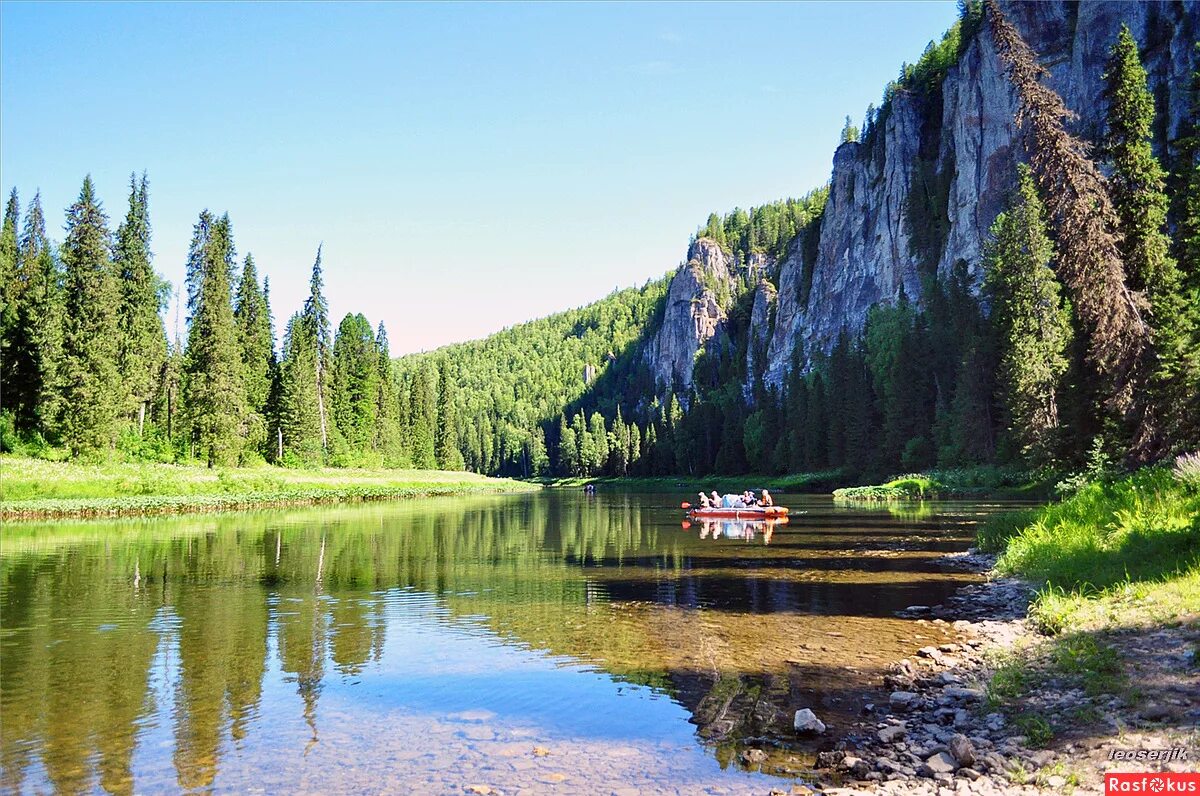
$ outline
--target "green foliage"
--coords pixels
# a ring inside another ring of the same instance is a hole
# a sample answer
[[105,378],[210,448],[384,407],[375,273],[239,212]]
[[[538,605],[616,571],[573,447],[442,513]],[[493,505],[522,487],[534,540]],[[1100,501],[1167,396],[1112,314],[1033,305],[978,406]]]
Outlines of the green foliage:
[[252,256],[248,253],[244,261],[236,295],[234,313],[243,374],[249,430],[246,443],[253,449],[263,450],[267,447],[268,407],[273,382],[276,376],[275,340],[266,282],[260,287],[256,266]]
[[135,175],[131,175],[128,213],[117,231],[114,249],[114,261],[120,288],[120,301],[117,311],[121,336],[119,341],[118,364],[122,377],[123,414],[136,420],[139,433],[144,431],[145,413],[157,388],[161,371],[167,355],[165,331],[161,313],[168,290],[151,265],[148,179],[144,173],[139,181]]
[[333,344],[331,390],[332,418],[341,440],[351,451],[361,455],[372,450],[378,423],[379,395],[379,361],[374,332],[368,320],[361,314],[347,314],[339,325]]
[[698,230],[696,237],[712,239],[733,256],[738,264],[748,263],[751,254],[763,254],[779,259],[786,256],[792,243],[822,215],[829,191],[826,186],[814,190],[799,199],[785,199],[752,208],[748,211],[738,208],[723,216],[711,213],[705,226]]
[[1006,410],[1008,431],[1019,443],[1022,452],[1034,466],[1050,461],[1055,451],[1059,425],[1058,396],[1069,363],[1065,354],[1071,337],[1070,312],[1060,295],[1060,286],[1050,266],[1055,251],[1047,233],[1044,208],[1028,168],[1020,166],[1018,189],[1008,209],[998,216],[991,230],[993,239],[986,250],[986,286],[994,304],[993,316],[1001,346],[1000,389]]
[[193,444],[197,455],[211,466],[227,466],[237,463],[244,440],[247,413],[242,358],[233,312],[231,284],[235,254],[231,224],[227,214],[218,219],[205,210],[196,224],[188,262],[188,283],[196,287],[189,304],[188,342],[184,358],[184,396]]
[[1040,715],[1026,712],[1017,716],[1014,721],[1015,725],[1028,740],[1029,746],[1033,748],[1044,748],[1053,740],[1054,736],[1053,728],[1047,720]]
[[63,440],[75,455],[102,453],[114,449],[118,434],[117,418],[123,409],[119,397],[122,392],[117,360],[120,331],[114,307],[118,306],[120,291],[110,254],[107,218],[96,197],[90,176],[85,179],[78,199],[67,211],[66,236],[61,255],[64,269],[65,319],[59,390],[62,410],[56,421]]
[[1146,411],[1153,414],[1161,438],[1146,446],[1159,455],[1176,441],[1164,436],[1196,421],[1188,415],[1198,407],[1196,396],[1200,391],[1200,311],[1195,294],[1189,297],[1183,289],[1183,277],[1170,251],[1170,241],[1166,232],[1168,200],[1165,190],[1166,173],[1150,149],[1155,106],[1139,56],[1137,42],[1124,24],[1111,51],[1105,78],[1105,95],[1109,103],[1104,148],[1114,167],[1109,190],[1124,234],[1120,246],[1130,287],[1145,292],[1149,300],[1152,341],[1156,356],[1147,379],[1149,396]]
[[844,125],[840,134],[840,138],[839,143],[842,144],[860,141],[860,129],[852,123],[850,116],[846,116]]
[[[1045,584],[1036,599],[1030,615],[1046,631],[1106,629],[1123,625],[1174,622],[1200,611],[1200,487],[1165,467],[1146,468],[1123,478],[1097,481],[1084,486],[1063,502],[1014,515],[992,518],[979,534],[982,547],[1003,550],[997,569]],[[1082,641],[1066,645],[1059,654],[1058,668],[1089,669],[1095,673],[1088,689],[1113,690],[1119,676],[1107,652]]]

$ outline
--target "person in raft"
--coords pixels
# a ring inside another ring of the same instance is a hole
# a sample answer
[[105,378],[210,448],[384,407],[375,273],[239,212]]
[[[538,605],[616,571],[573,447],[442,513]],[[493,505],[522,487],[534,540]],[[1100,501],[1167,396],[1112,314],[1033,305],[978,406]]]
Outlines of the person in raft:
[[722,505],[722,499],[714,489],[710,494],[711,508],[720,508]]
[[761,497],[759,504],[764,507],[772,507],[774,504],[773,499],[768,490],[764,488],[761,491]]
[[702,492],[699,492],[700,506],[701,509],[707,509],[711,507],[711,502],[709,497]]
[[752,491],[748,490],[743,493],[742,498],[743,502],[746,507],[755,507],[759,504]]

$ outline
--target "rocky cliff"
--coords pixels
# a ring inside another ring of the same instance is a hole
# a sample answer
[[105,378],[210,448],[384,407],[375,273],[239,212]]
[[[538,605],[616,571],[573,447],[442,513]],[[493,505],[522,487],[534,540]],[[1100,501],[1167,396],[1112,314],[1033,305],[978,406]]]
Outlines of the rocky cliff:
[[[985,24],[968,43],[935,92],[924,94],[900,88],[865,141],[842,144],[834,153],[830,195],[819,227],[815,261],[804,262],[809,246],[793,244],[782,263],[736,263],[711,240],[697,240],[673,280],[662,325],[649,341],[646,356],[660,387],[689,387],[695,353],[725,333],[729,309],[718,286],[769,279],[778,295],[757,287],[747,350],[748,382],[760,371],[769,383],[779,384],[788,371],[798,344],[806,354],[829,349],[842,328],[860,330],[872,305],[895,300],[902,291],[919,302],[923,280],[930,274],[945,275],[961,260],[978,286],[981,276],[981,255],[987,231],[1014,183],[1016,162],[1025,156],[1014,120],[1015,101]],[[1051,73],[1050,83],[1075,113],[1074,131],[1095,142],[1104,124],[1103,77],[1107,53],[1123,22],[1138,40],[1159,110],[1156,150],[1169,154],[1189,111],[1187,91],[1191,72],[1197,68],[1196,42],[1200,35],[1200,2],[1173,0],[1150,2],[1006,2],[1000,4]]]

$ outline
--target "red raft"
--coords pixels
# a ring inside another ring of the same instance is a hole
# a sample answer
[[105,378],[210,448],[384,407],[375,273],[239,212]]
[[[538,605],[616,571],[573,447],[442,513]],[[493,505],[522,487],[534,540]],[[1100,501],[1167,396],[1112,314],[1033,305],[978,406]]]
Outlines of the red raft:
[[694,507],[689,504],[684,504],[683,508],[687,510],[690,517],[700,519],[706,518],[721,519],[759,520],[768,519],[782,519],[788,516],[789,508],[781,506],[734,508],[704,508]]

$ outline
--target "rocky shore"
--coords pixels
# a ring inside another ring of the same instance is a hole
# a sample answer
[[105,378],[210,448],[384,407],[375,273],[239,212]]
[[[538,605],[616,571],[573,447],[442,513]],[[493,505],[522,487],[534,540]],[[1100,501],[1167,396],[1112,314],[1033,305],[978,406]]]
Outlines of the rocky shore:
[[[914,656],[898,661],[883,680],[889,694],[886,704],[866,705],[863,717],[830,750],[819,753],[815,782],[774,791],[803,794],[815,791],[834,796],[862,793],[888,794],[1103,793],[1102,773],[1111,770],[1196,771],[1200,751],[1200,681],[1195,670],[1200,628],[1194,623],[1172,628],[1146,628],[1112,634],[1105,639],[1140,683],[1154,684],[1152,695],[1137,688],[1113,690],[1117,693],[1088,693],[1050,666],[1038,671],[1039,652],[1049,643],[1026,619],[1033,588],[1012,578],[994,578],[962,589],[940,606],[911,606],[901,614],[932,630],[948,631],[961,641],[922,647]],[[1021,694],[998,697],[988,682],[1018,650],[1030,675],[1020,680]],[[992,571],[995,557],[973,551],[944,557],[943,565],[984,573]],[[1187,756],[1165,761],[1113,762],[1114,754],[1137,749],[1183,749]],[[797,732],[815,732],[814,717],[798,715]]]

